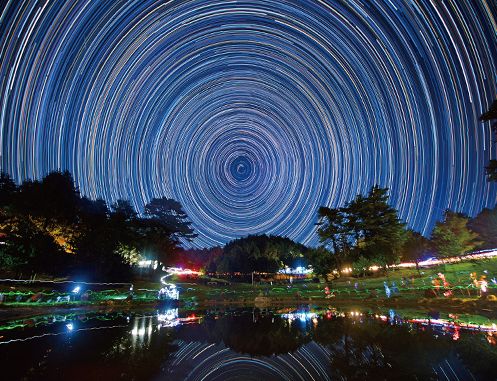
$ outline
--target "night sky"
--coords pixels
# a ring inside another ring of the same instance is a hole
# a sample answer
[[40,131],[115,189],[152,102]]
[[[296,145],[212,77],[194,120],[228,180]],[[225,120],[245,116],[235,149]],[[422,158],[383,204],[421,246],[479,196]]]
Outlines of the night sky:
[[199,235],[193,246],[210,246],[253,233],[281,234],[307,244],[315,244],[316,211],[319,205],[340,206],[375,184],[391,188],[391,201],[408,225],[427,235],[446,207],[473,215],[484,207],[495,206],[497,187],[485,181],[484,166],[495,153],[489,124],[478,123],[478,117],[496,97],[497,63],[497,3],[493,0],[204,1],[92,0],[81,1],[11,0],[0,4],[0,166],[18,182],[28,178],[40,178],[55,169],[69,169],[83,195],[108,201],[126,198],[139,210],[153,197],[171,196],[182,203]]

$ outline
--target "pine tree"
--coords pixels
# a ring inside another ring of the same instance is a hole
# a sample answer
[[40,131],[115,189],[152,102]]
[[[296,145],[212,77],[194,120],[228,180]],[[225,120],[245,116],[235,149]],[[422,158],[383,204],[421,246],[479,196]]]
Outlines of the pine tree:
[[444,215],[444,220],[437,223],[432,233],[432,242],[440,257],[444,258],[458,256],[475,249],[480,243],[478,240],[478,234],[469,229],[467,225],[468,225],[469,218],[459,213],[457,213],[447,210]]

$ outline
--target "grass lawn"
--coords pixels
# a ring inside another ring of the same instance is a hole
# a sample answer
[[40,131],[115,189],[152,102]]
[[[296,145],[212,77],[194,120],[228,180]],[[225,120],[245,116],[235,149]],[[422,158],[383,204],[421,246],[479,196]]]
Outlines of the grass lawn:
[[[478,279],[484,274],[487,278],[490,293],[497,294],[497,286],[490,280],[497,276],[497,259],[461,262],[421,269],[419,273],[416,269],[400,269],[392,270],[387,273],[356,278],[352,277],[342,277],[327,284],[335,296],[332,300],[351,301],[359,301],[369,299],[386,300],[383,283],[386,281],[390,287],[394,281],[400,291],[394,298],[413,303],[425,297],[426,290],[433,289],[432,281],[440,271],[444,273],[453,290],[453,297],[465,300],[476,300],[479,296],[479,289],[474,287],[470,278],[470,273],[476,272]],[[307,281],[297,281],[292,284],[286,283],[274,284],[225,283],[221,281],[216,284],[214,279],[188,280],[184,278],[174,277],[169,279],[179,287],[181,300],[188,305],[211,303],[253,303],[255,298],[260,295],[269,295],[274,302],[287,303],[311,301],[324,301],[326,284]],[[3,303],[4,307],[17,307],[48,304],[48,300],[52,306],[57,295],[49,288],[34,287],[26,285],[20,285],[13,290],[8,286],[2,285],[0,291],[6,296],[10,295],[7,303]],[[71,301],[64,304],[86,304],[114,302],[125,302],[130,290],[124,287],[94,292],[90,301]],[[152,281],[135,281],[133,302],[153,303],[156,299],[158,290],[161,286],[159,279]],[[36,301],[29,300],[32,295],[39,292],[44,293],[43,297]],[[15,294],[23,294],[22,301],[15,300]],[[402,278],[409,280],[402,285]],[[445,299],[439,291],[440,299]]]
[[[476,272],[478,279],[485,274],[489,283],[489,290],[494,294],[497,290],[496,286],[491,282],[492,278],[497,277],[497,258],[488,260],[470,261],[452,264],[443,265],[420,269],[420,273],[415,269],[398,269],[389,271],[388,273],[357,278],[353,277],[343,277],[333,280],[328,286],[338,297],[363,298],[375,290],[380,297],[384,297],[384,281],[390,286],[394,281],[400,291],[400,296],[404,298],[418,298],[423,296],[426,289],[433,288],[432,281],[440,272],[444,274],[447,280],[454,289],[454,296],[461,298],[477,298],[479,290],[473,287],[470,277],[471,273]],[[260,294],[269,291],[269,296],[282,297],[296,296],[298,292],[302,298],[323,298],[326,284],[309,282],[295,282],[291,285],[287,284],[271,285],[266,283],[262,284],[232,283],[228,285],[208,285],[198,282],[184,282],[181,278],[173,279],[180,288],[181,297],[186,299],[194,297],[199,300],[214,299],[229,300],[254,298]],[[408,280],[402,287],[402,278]]]

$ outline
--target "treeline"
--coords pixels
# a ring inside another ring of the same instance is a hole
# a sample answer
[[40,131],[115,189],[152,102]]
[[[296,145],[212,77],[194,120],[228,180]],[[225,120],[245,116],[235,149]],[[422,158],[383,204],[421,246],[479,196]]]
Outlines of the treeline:
[[148,259],[163,260],[176,249],[181,239],[191,240],[195,237],[189,220],[178,201],[166,198],[154,198],[146,205],[143,211],[137,212],[127,200],[119,200],[109,206],[102,199],[92,200],[80,195],[69,172],[52,172],[40,181],[26,181],[17,186],[7,174],[0,175],[0,267],[4,273],[9,272],[17,276],[23,275],[30,276],[40,272],[59,276],[64,275],[74,275],[87,280],[123,280],[131,277],[131,266],[142,258],[144,252]]
[[446,211],[442,220],[436,224],[429,239],[410,229],[400,220],[397,210],[389,204],[388,189],[373,186],[367,195],[359,195],[343,207],[339,208],[320,207],[318,211],[317,231],[321,244],[315,248],[306,247],[285,237],[261,235],[251,235],[231,241],[223,247],[184,250],[179,249],[171,260],[177,266],[206,270],[208,272],[228,273],[273,272],[286,266],[292,267],[312,265],[316,275],[330,279],[336,269],[339,273],[343,268],[352,268],[354,275],[361,276],[367,274],[371,266],[378,266],[386,271],[388,266],[403,261],[419,262],[430,257],[446,258],[456,256],[478,249],[497,248],[497,209],[484,209],[479,215],[472,219],[460,213]]
[[472,220],[466,215],[448,210],[444,214],[443,219],[436,224],[429,239],[419,233],[407,228],[400,220],[397,211],[388,204],[388,189],[373,186],[367,196],[359,195],[345,206],[341,208],[320,207],[318,211],[318,232],[321,246],[309,251],[309,257],[316,273],[327,278],[334,269],[342,269],[344,265],[351,266],[356,275],[364,275],[371,266],[375,265],[386,269],[388,265],[397,264],[400,260],[418,262],[429,257],[444,258],[458,256],[477,249],[497,248],[497,207],[491,210],[485,209]]
[[252,272],[275,272],[286,266],[306,265],[308,262],[306,256],[308,248],[300,243],[297,243],[286,237],[270,235],[249,235],[249,236],[232,240],[223,247],[218,247],[199,249],[191,249],[187,250],[181,249],[177,252],[173,262],[178,266],[187,267],[197,269],[201,268],[210,273],[216,272],[221,273],[229,273],[238,272],[246,274]]
[[372,261],[384,266],[397,261],[406,237],[405,225],[401,222],[395,209],[388,204],[387,189],[374,186],[367,196],[359,195],[345,206],[341,208],[320,207],[318,211],[318,233],[322,246],[310,253],[315,270],[319,274],[325,276],[333,268],[341,269],[345,262],[359,262]]
[[[308,254],[315,271],[320,275],[328,277],[333,269],[341,269],[344,263],[351,265],[357,275],[364,274],[373,264],[384,268],[401,260],[418,262],[429,255],[441,258],[458,256],[473,250],[497,248],[497,208],[484,210],[474,218],[449,210],[445,211],[443,218],[436,224],[429,238],[409,229],[400,221],[397,211],[388,204],[387,189],[374,186],[367,196],[360,195],[343,207],[339,208],[320,207],[318,213],[318,233],[321,245],[317,248],[310,250]],[[490,122],[493,131],[497,134],[497,100],[495,100],[486,112],[479,119],[483,122]],[[489,181],[497,181],[497,160],[493,159],[489,163],[485,170]]]
[[285,266],[292,266],[300,259],[304,258],[307,249],[304,245],[297,243],[286,237],[259,235],[254,235],[230,241],[224,248],[223,254],[215,264],[217,272],[224,272],[235,271],[245,273],[252,271],[267,272],[275,272]]
[[311,264],[318,275],[327,277],[335,270],[352,267],[357,275],[364,275],[372,265],[386,267],[401,260],[417,262],[429,256],[447,257],[456,256],[472,250],[497,247],[497,209],[486,209],[473,219],[459,213],[446,211],[443,220],[437,223],[429,239],[407,228],[389,202],[387,189],[375,186],[365,195],[360,195],[341,208],[320,207],[318,211],[317,233],[320,239],[320,247],[308,248],[285,237],[261,235],[254,235],[233,240],[222,247],[184,250],[179,242],[193,239],[195,235],[187,216],[178,202],[167,198],[152,199],[142,211],[136,211],[127,200],[119,200],[109,206],[102,200],[92,200],[81,196],[69,172],[52,172],[40,181],[26,181],[17,186],[7,174],[0,175],[0,270],[15,276],[30,276],[39,273],[61,276],[70,275],[89,280],[125,280],[131,276],[131,266],[142,259],[156,259],[163,263],[215,272],[274,272],[285,266],[295,267]]

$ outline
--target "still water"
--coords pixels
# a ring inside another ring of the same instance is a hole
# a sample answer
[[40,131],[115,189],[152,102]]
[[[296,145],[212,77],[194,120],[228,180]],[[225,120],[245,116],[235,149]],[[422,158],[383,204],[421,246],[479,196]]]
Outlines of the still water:
[[320,309],[301,308],[269,309],[246,309],[186,311],[175,309],[141,312],[76,313],[41,316],[4,323],[0,328],[0,380],[308,380],[495,380],[497,376],[497,329],[495,322],[482,316],[459,316],[434,312],[383,311]]

